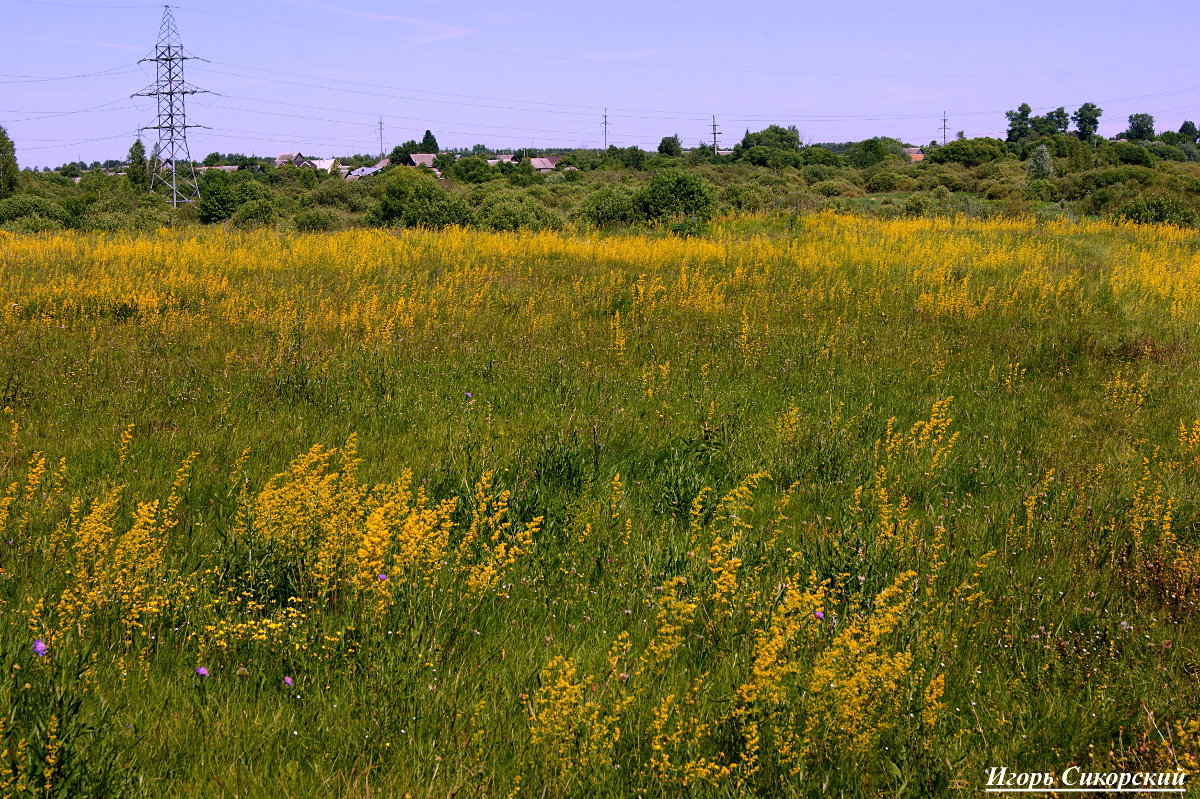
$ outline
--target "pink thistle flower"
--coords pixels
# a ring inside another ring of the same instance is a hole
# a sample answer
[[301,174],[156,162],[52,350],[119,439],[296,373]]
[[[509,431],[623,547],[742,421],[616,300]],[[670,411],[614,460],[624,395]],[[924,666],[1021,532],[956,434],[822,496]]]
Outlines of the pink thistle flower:
[[202,678],[206,678],[209,676],[209,672],[204,666],[195,668],[195,674]]

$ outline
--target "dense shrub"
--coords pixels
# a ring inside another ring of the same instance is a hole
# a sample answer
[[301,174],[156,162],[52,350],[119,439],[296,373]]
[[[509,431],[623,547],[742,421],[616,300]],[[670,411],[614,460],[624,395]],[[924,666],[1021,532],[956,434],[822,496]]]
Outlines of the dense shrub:
[[1118,218],[1141,224],[1170,224],[1187,227],[1196,225],[1198,217],[1196,210],[1180,199],[1163,195],[1150,195],[1136,198],[1125,203],[1117,213]]
[[1005,158],[1006,151],[1003,143],[998,140],[989,138],[977,138],[975,139],[963,139],[950,142],[943,146],[935,148],[927,155],[927,159],[933,163],[946,163],[951,162],[960,163],[966,166],[976,166],[980,164]]
[[1124,142],[1111,142],[1104,150],[1104,156],[1110,163],[1152,167],[1153,159],[1149,150],[1144,147]]
[[752,212],[760,211],[769,206],[772,200],[771,192],[765,187],[760,185],[741,183],[736,183],[725,187],[719,193],[719,199],[723,205],[735,211]]
[[918,193],[914,193],[907,198],[904,205],[904,213],[911,216],[919,216],[928,213],[934,206],[934,201],[932,197],[926,194]]
[[716,203],[713,189],[696,175],[678,170],[667,170],[656,175],[634,197],[635,206],[642,217],[649,221],[680,220],[686,218],[705,222],[712,217]]
[[880,171],[867,180],[867,191],[873,193],[901,191],[911,190],[914,181],[898,172],[892,171]]
[[18,194],[0,201],[0,224],[9,223],[24,217],[39,216],[47,220],[51,220],[62,226],[67,222],[69,215],[61,205],[45,198],[36,195],[26,194]]
[[293,218],[293,226],[298,230],[304,232],[326,232],[336,229],[338,225],[337,217],[328,210],[317,208],[319,209],[309,209],[298,212]]
[[585,199],[578,212],[579,217],[584,221],[600,227],[634,224],[641,219],[632,193],[623,187],[617,186],[606,186],[592,193]]
[[269,199],[262,198],[251,200],[242,204],[233,215],[231,219],[232,224],[241,228],[249,228],[273,224],[279,220],[280,215],[277,204]]
[[520,229],[538,230],[557,229],[562,225],[557,216],[527,194],[507,192],[494,195],[481,206],[479,213],[479,223],[489,229],[503,231],[514,231]]
[[441,188],[433,176],[417,169],[397,169],[390,173],[382,189],[382,196],[369,215],[371,221],[378,224],[391,224],[404,227],[423,227],[438,228],[456,225],[469,225],[473,220],[472,210],[462,198]]
[[812,191],[823,196],[829,197],[850,196],[860,195],[861,191],[857,187],[846,180],[840,179],[827,180],[814,183],[811,187]]
[[351,213],[360,213],[369,210],[375,201],[371,183],[363,180],[326,180],[317,185],[307,196],[307,200],[315,205],[340,208]]
[[1056,201],[1059,197],[1058,189],[1055,183],[1048,179],[1035,179],[1029,181],[1024,188],[1023,195],[1026,199],[1045,202],[1051,202]]

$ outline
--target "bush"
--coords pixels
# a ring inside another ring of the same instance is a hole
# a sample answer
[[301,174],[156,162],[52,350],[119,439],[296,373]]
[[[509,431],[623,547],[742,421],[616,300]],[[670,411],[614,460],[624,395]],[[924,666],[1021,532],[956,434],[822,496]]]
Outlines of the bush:
[[843,179],[835,179],[831,180],[821,181],[811,185],[811,190],[825,197],[854,196],[861,194],[860,190],[854,185]]
[[0,229],[9,232],[23,234],[28,234],[59,231],[63,229],[64,225],[57,220],[36,214],[25,215],[8,222],[0,223]]
[[911,179],[895,171],[880,171],[873,175],[867,182],[867,191],[871,193],[902,191],[910,190],[915,182]]
[[840,175],[840,170],[833,166],[821,164],[811,164],[801,169],[801,174],[810,185],[820,182],[834,179]]
[[638,222],[641,218],[634,201],[633,194],[621,186],[609,186],[600,189],[592,193],[585,199],[578,212],[579,217],[584,221],[599,227],[605,227],[617,225],[629,225]]
[[634,202],[639,214],[648,221],[656,221],[690,219],[703,222],[711,219],[715,209],[715,197],[711,187],[696,175],[676,170],[668,170],[658,174],[634,196]]
[[772,195],[765,187],[753,184],[737,183],[725,187],[719,193],[719,198],[723,205],[736,211],[749,212],[756,212],[768,207],[772,199]]
[[1161,195],[1154,195],[1136,198],[1124,204],[1117,214],[1118,218],[1140,224],[1169,224],[1186,227],[1196,226],[1198,217],[1196,210],[1178,198]]
[[1047,179],[1035,179],[1028,182],[1024,189],[1023,194],[1026,199],[1045,202],[1052,202],[1059,199],[1059,194],[1057,186],[1051,181]]
[[367,212],[374,202],[371,184],[360,180],[349,181],[345,180],[326,180],[317,185],[307,196],[307,200],[315,205],[340,208],[351,213]]
[[18,194],[0,201],[0,224],[9,223],[24,217],[39,216],[46,220],[51,220],[57,223],[61,227],[68,221],[69,215],[63,207],[56,203],[40,196],[27,194]]
[[484,159],[473,156],[468,156],[456,161],[450,169],[451,176],[459,182],[476,184],[486,182],[501,176],[499,172],[488,165]]
[[521,229],[536,230],[558,229],[562,225],[557,216],[527,194],[505,193],[495,195],[488,199],[480,209],[479,222],[486,228],[499,231],[513,231]]
[[904,214],[912,216],[920,216],[926,214],[933,209],[935,204],[933,198],[926,194],[918,193],[914,193],[907,198],[904,205]]
[[328,210],[320,209],[309,209],[297,213],[293,218],[293,225],[296,230],[304,232],[326,232],[336,229],[338,225],[337,217]]
[[1145,167],[1152,167],[1153,161],[1150,151],[1143,147],[1125,142],[1112,142],[1105,148],[1104,155],[1111,163],[1133,165]]
[[933,150],[927,157],[930,162],[939,164],[951,162],[960,163],[966,166],[971,167],[1004,158],[1006,153],[1003,142],[989,138],[955,140]]
[[248,228],[269,225],[273,224],[279,220],[280,216],[279,210],[273,201],[266,199],[255,199],[242,204],[232,216],[231,221],[234,226],[241,228]]
[[456,225],[469,225],[473,220],[472,210],[462,198],[441,188],[433,176],[421,170],[403,168],[392,171],[383,187],[382,196],[369,215],[370,220],[377,224],[390,224],[405,227],[420,227],[439,228]]

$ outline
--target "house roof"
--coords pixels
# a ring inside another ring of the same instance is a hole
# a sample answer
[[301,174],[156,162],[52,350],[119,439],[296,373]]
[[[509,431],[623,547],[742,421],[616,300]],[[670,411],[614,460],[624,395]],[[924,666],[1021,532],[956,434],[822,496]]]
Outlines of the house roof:
[[558,157],[531,157],[530,164],[533,169],[539,171],[551,171],[557,166]]
[[434,160],[436,158],[436,154],[419,154],[415,153],[408,156],[414,166],[426,166],[432,169]]

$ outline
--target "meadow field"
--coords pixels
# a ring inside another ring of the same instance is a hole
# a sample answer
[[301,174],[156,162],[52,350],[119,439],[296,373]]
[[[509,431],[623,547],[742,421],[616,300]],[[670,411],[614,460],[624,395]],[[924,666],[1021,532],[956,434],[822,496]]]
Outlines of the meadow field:
[[184,228],[148,233],[0,234],[0,795],[24,797],[501,797],[982,796],[986,770],[1200,771],[1200,239],[1194,229],[1026,219],[871,218],[822,214],[720,218],[706,234],[364,230],[311,234]]

